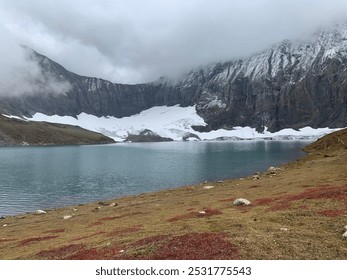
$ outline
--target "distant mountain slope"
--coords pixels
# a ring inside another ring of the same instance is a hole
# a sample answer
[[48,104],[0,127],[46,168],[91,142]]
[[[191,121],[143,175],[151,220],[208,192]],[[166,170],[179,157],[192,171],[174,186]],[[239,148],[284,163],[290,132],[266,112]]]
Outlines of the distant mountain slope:
[[67,144],[98,144],[113,143],[114,140],[98,133],[93,132],[74,126],[68,125],[54,124],[43,122],[28,122],[16,119],[8,118],[0,115],[0,146],[9,145],[44,145]]
[[49,115],[53,114],[75,116],[83,112],[97,116],[110,116],[121,117],[133,115],[154,106],[172,105],[179,104],[183,107],[196,105],[197,112],[207,123],[206,127],[197,127],[200,131],[224,128],[228,129],[234,126],[250,126],[261,130],[266,125],[270,131],[277,131],[286,127],[299,128],[307,126],[316,127],[347,127],[347,25],[340,25],[334,29],[318,32],[309,42],[297,42],[285,41],[249,58],[209,65],[190,73],[177,82],[163,79],[151,83],[134,85],[115,84],[102,79],[80,76],[68,71],[60,65],[46,57],[34,52],[31,55],[34,60],[38,61],[44,72],[58,80],[70,84],[70,90],[65,94],[55,94],[44,92],[22,97],[0,97],[0,112],[13,115],[31,116],[37,112]]

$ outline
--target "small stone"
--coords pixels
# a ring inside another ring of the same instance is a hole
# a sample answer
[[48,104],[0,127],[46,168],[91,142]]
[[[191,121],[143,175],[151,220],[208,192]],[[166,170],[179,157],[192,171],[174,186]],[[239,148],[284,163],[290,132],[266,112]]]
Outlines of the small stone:
[[1,215],[0,220],[4,220],[5,218],[6,217],[2,216]]
[[214,187],[215,186],[207,185],[209,186],[205,186],[202,188],[207,189],[213,189]]
[[345,229],[347,232],[347,225],[345,225],[344,227],[344,231]]
[[288,231],[288,228],[280,228],[280,231]]
[[126,251],[123,250],[121,250],[117,252],[121,253],[124,253]]
[[237,198],[239,199],[235,199],[233,203],[235,206],[247,206],[251,204],[252,203],[248,200],[243,198]]
[[347,231],[342,235],[342,239],[347,240]]
[[109,207],[114,207],[118,205],[118,203],[114,202],[110,204],[109,203]]
[[36,209],[35,214],[39,215],[43,214],[47,214],[47,212],[43,210],[37,210]]
[[66,215],[62,218],[65,220],[72,218],[72,215]]
[[198,213],[203,215],[207,213],[204,211],[199,211]]
[[7,227],[9,225],[7,224],[3,224],[3,227]]
[[75,212],[78,211],[78,210],[79,209],[75,208],[70,209]]
[[252,177],[253,180],[257,180],[261,178],[258,176],[260,175],[256,174],[253,176]]
[[101,201],[97,203],[100,205],[103,206],[107,206],[110,204],[107,202]]

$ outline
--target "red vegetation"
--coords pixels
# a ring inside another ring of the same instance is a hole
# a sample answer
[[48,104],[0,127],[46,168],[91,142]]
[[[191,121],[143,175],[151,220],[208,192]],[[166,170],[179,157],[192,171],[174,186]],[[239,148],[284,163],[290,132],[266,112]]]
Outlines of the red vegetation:
[[112,217],[108,217],[100,218],[99,221],[109,221],[121,218],[121,216],[114,216]]
[[88,225],[92,227],[95,226],[102,225],[103,223],[99,221],[95,222]]
[[65,232],[65,229],[61,228],[62,229],[57,229],[45,231],[44,233],[60,233]]
[[128,228],[118,229],[108,233],[107,234],[108,237],[112,237],[126,234],[131,233],[137,232],[141,230],[143,226],[141,225],[136,225]]
[[38,242],[51,239],[57,238],[59,236],[44,236],[40,237],[36,237],[30,238],[23,240],[18,243],[17,247],[25,246],[29,244]]
[[[321,186],[313,188],[310,188],[298,194],[291,194],[270,198],[262,198],[258,199],[253,202],[253,206],[272,206],[268,209],[271,211],[276,211],[283,210],[287,209],[291,207],[291,202],[302,200],[324,200],[328,199],[336,201],[344,202],[346,206],[344,210],[328,210],[328,212],[323,211],[318,213],[325,215],[332,216],[336,216],[341,215],[346,212],[347,208],[347,185],[342,186]],[[300,208],[304,209],[305,205]]]
[[181,215],[177,215],[167,220],[169,222],[176,222],[176,221],[189,219],[196,218],[208,217],[216,215],[220,215],[224,213],[218,209],[206,208],[203,210],[205,213],[194,212],[190,212],[186,214]]
[[126,259],[126,255],[121,252],[119,248],[111,247],[90,248],[86,248],[86,245],[82,244],[72,244],[48,250],[41,251],[36,255],[40,258],[60,260],[107,260]]
[[259,185],[253,185],[249,187],[250,189],[255,188],[257,188],[261,186]]
[[128,259],[126,254],[123,252],[121,252],[120,248],[110,247],[102,247],[100,248],[83,248],[74,253],[63,258],[63,259],[68,260],[117,260]]
[[329,210],[324,210],[317,213],[323,216],[330,217],[336,217],[344,215],[347,211],[346,211],[347,209],[343,209],[335,210],[337,209],[333,209]]
[[186,211],[192,211],[196,209],[194,208],[190,208],[186,209]]
[[73,241],[77,241],[85,239],[99,235],[106,233],[103,231],[99,231],[101,232],[98,232],[85,236],[80,237],[75,239],[73,239]]
[[200,260],[233,259],[238,259],[238,248],[227,240],[226,241],[227,234],[223,233],[192,233],[174,237],[166,243],[159,247],[148,259],[163,260]]
[[45,250],[38,253],[37,256],[41,258],[52,259],[63,259],[63,258],[75,253],[85,248],[85,245],[81,244],[71,244],[69,245],[68,245],[52,249],[48,250]]
[[254,200],[252,204],[254,205],[252,206],[262,206],[269,205],[275,200],[272,198],[262,198]]
[[161,242],[161,241],[166,240],[169,238],[169,235],[155,235],[157,236],[152,236],[141,239],[131,244],[132,246],[136,247],[140,247],[150,245]]

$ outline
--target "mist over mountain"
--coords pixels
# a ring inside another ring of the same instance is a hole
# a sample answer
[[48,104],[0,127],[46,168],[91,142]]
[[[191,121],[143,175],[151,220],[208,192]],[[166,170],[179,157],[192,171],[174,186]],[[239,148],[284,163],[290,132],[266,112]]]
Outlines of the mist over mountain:
[[[38,112],[48,115],[60,115],[75,116],[83,112],[97,116],[108,116],[121,117],[133,115],[151,107],[165,105],[171,106],[178,104],[183,107],[196,105],[197,112],[207,123],[207,127],[197,127],[198,130],[213,130],[223,128],[230,129],[234,126],[251,126],[261,130],[266,126],[273,132],[287,127],[300,128],[305,126],[318,127],[343,127],[347,125],[347,24],[340,24],[334,28],[317,32],[312,39],[305,41],[284,41],[255,55],[242,59],[207,65],[192,71],[181,79],[171,80],[167,78],[162,78],[154,82],[134,85],[118,84],[102,79],[81,76],[67,70],[59,64],[42,55],[32,51],[30,56],[37,66],[44,79],[32,79],[31,83],[35,86],[30,90],[30,94],[18,95],[0,90],[0,113],[21,116],[31,116]],[[19,84],[23,82],[20,78],[16,80]]]

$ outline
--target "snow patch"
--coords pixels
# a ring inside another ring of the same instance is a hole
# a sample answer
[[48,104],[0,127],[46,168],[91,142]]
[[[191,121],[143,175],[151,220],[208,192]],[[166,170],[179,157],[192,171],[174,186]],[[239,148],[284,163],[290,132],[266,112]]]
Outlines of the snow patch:
[[[335,131],[339,129],[322,128],[314,129],[310,127],[306,127],[296,130],[289,128],[273,133],[269,132],[265,126],[264,132],[259,132],[254,128],[237,126],[230,130],[221,129],[208,132],[199,132],[192,129],[192,126],[205,126],[206,124],[202,118],[197,114],[195,106],[182,108],[177,105],[172,107],[164,106],[158,106],[145,110],[138,114],[129,117],[117,118],[109,116],[107,117],[98,117],[84,113],[79,114],[76,118],[69,116],[57,116],[59,115],[48,116],[41,113],[37,113],[31,118],[25,118],[29,121],[44,121],[54,123],[67,124],[79,126],[88,130],[99,132],[118,141],[123,141],[127,138],[129,134],[138,134],[143,130],[148,129],[161,136],[170,138],[176,141],[182,141],[184,138],[189,141],[195,141],[198,139],[188,134],[193,134],[197,136],[202,140],[222,140],[265,139],[284,140],[307,139],[317,139],[322,136]],[[19,118],[12,116],[6,116],[8,117]]]

